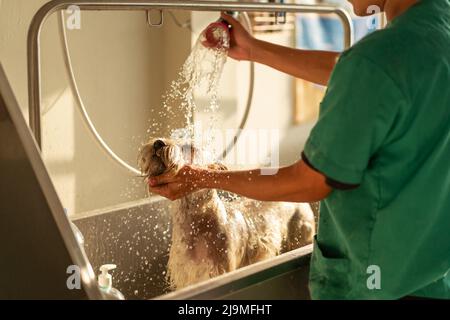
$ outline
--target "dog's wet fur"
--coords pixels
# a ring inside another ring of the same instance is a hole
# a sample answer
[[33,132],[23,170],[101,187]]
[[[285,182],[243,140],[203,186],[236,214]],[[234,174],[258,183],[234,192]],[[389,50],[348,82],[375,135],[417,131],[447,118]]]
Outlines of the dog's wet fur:
[[[263,202],[240,198],[232,201],[222,201],[216,190],[201,190],[176,201],[172,211],[172,242],[169,256],[167,276],[172,289],[179,289],[222,274],[306,245],[311,243],[315,232],[315,219],[309,204],[303,203],[299,204],[279,202]],[[191,146],[180,144],[168,139],[153,139],[141,148],[139,159],[139,165],[144,176],[149,177],[157,176],[163,173],[176,174],[186,162],[191,164],[200,151]],[[227,170],[223,165],[211,164],[209,168],[217,170]]]

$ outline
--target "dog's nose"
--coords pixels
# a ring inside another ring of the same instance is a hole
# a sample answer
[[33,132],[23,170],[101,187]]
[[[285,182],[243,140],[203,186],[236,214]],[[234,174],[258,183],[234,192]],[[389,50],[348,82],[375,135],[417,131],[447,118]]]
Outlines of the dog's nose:
[[166,144],[161,140],[156,140],[153,145],[153,147],[155,151],[155,152],[166,146]]

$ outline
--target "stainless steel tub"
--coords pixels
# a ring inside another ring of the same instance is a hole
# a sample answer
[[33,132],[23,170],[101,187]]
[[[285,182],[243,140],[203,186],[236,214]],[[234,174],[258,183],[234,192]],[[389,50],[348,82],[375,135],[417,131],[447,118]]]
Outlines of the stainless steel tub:
[[101,265],[107,263],[115,263],[119,267],[113,273],[114,287],[118,288],[128,299],[194,299],[309,299],[307,283],[311,245],[279,256],[273,259],[255,264],[193,286],[174,292],[168,289],[165,275],[170,245],[171,232],[169,210],[171,205],[169,201],[158,198],[149,199],[123,205],[105,210],[92,212],[78,216],[73,222],[79,227],[85,238],[85,249],[88,257],[96,273]]

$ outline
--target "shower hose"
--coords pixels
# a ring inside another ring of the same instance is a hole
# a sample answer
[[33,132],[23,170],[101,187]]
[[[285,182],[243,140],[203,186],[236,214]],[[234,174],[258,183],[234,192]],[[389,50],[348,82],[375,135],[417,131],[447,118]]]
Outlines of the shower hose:
[[[100,147],[109,157],[123,168],[135,175],[141,175],[140,171],[126,162],[113,151],[100,135],[95,126],[88,113],[80,92],[74,73],[72,61],[69,49],[66,28],[64,22],[64,11],[61,11],[59,18],[63,44],[65,65],[66,65],[69,76],[70,84],[74,93],[77,103],[76,103],[82,117],[83,121],[87,127],[88,131],[93,135],[94,140],[98,143]],[[224,156],[230,152],[237,142],[243,129],[244,129],[247,122],[251,107],[253,97],[254,83],[254,63],[250,62],[250,76],[249,87],[245,111],[237,132],[230,144],[224,149],[223,154]],[[238,16],[242,17],[242,21],[249,32],[252,32],[251,23],[247,13],[243,13]]]

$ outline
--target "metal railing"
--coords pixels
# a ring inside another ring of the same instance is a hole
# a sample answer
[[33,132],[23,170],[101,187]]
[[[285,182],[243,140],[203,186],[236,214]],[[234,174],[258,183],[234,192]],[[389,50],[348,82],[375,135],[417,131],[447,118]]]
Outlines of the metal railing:
[[148,1],[137,0],[105,1],[99,0],[95,1],[85,0],[55,0],[45,4],[36,14],[33,19],[30,26],[28,36],[28,50],[27,54],[28,72],[29,106],[29,124],[38,145],[41,149],[42,144],[41,123],[41,67],[40,44],[40,34],[43,26],[47,19],[54,13],[61,10],[65,10],[72,6],[77,6],[80,10],[103,11],[121,10],[128,11],[173,10],[206,11],[273,12],[306,13],[334,14],[338,16],[342,23],[344,28],[344,44],[346,48],[350,47],[353,41],[353,30],[351,17],[345,10],[337,6],[327,5],[278,4],[274,3],[259,3],[209,1]]

